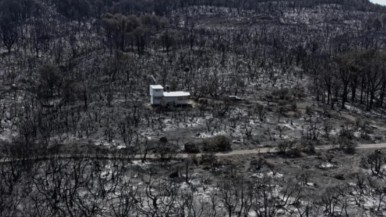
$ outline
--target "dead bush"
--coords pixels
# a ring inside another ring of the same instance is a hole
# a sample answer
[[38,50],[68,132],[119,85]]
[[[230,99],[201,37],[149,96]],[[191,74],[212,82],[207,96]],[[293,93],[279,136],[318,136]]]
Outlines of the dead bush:
[[301,149],[297,146],[295,141],[285,141],[278,144],[279,155],[280,154],[284,155],[288,157],[295,157],[293,158],[300,157],[301,155]]
[[291,91],[294,97],[298,98],[299,99],[304,98],[306,96],[305,89],[304,87],[300,85],[297,85],[291,89]]
[[262,168],[266,162],[267,161],[263,158],[258,158],[260,159],[255,159],[250,162],[251,167],[255,168],[254,169],[258,171],[262,169]]
[[228,137],[224,136],[215,136],[217,137],[210,138],[203,141],[202,146],[202,150],[205,152],[223,152],[230,151],[232,150],[231,145],[231,141]]
[[201,163],[201,165],[214,166],[217,164],[217,157],[213,154],[203,154],[201,157],[200,165]]
[[200,153],[200,150],[197,144],[193,143],[186,143],[184,146],[184,151],[187,153]]
[[272,92],[272,96],[274,99],[285,100],[291,100],[292,97],[291,94],[290,90],[287,88],[283,88],[281,89],[275,90]]
[[356,145],[353,141],[354,137],[354,134],[352,130],[347,128],[343,128],[340,133],[337,142],[338,140],[339,148],[342,150],[346,153],[349,154],[354,154],[356,150]]
[[311,154],[316,154],[315,146],[319,144],[320,143],[316,140],[304,139],[301,142],[301,149],[304,153]]

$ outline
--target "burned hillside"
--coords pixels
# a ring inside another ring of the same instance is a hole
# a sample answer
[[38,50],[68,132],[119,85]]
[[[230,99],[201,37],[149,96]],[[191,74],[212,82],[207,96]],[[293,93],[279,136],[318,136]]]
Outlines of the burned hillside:
[[[349,215],[355,212],[381,216],[385,208],[383,185],[385,160],[380,149],[385,148],[386,47],[386,8],[363,0],[151,0],[0,0],[0,160],[1,164],[0,195],[0,216],[158,216],[278,216],[334,216]],[[184,105],[166,103],[159,95],[155,106],[149,92],[149,85],[163,86],[165,93],[184,93]],[[264,195],[275,200],[261,202]],[[208,209],[218,203],[220,208]]]

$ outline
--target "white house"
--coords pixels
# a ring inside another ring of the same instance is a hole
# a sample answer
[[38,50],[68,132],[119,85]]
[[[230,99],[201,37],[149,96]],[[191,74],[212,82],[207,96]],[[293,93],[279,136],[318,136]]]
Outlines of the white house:
[[190,96],[189,92],[180,91],[170,92],[165,92],[163,86],[159,85],[150,85],[150,101],[151,105],[173,104],[178,105],[183,105],[188,104],[188,100]]

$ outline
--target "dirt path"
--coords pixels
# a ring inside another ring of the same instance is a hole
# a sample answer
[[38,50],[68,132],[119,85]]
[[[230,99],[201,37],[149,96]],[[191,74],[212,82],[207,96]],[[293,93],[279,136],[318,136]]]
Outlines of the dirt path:
[[[142,155],[128,156],[101,155],[74,155],[62,154],[64,155],[42,156],[25,159],[18,159],[4,158],[0,159],[0,163],[6,163],[25,160],[36,160],[57,159],[83,158],[94,159],[107,159],[111,160],[138,159],[142,159],[143,157]],[[216,153],[215,156],[221,158],[231,157],[234,156],[253,155],[273,153],[277,153],[279,151],[275,148],[255,148],[257,149],[243,150],[235,150],[230,152],[224,153]],[[386,143],[380,143],[376,144],[360,144],[355,148],[361,150],[366,149],[386,149]],[[178,154],[173,158],[177,159],[181,159],[190,158],[193,154]],[[328,146],[323,146],[315,147],[316,150],[329,150],[335,146],[330,145],[326,145]],[[146,157],[148,159],[159,159],[159,157],[153,154]],[[201,154],[197,154],[194,156],[200,157],[203,155]]]
[[[259,154],[270,153],[276,153],[279,151],[275,148],[256,148],[258,149],[244,150],[237,150],[227,153],[217,153],[216,156],[221,157],[233,156],[240,155]],[[356,149],[386,149],[386,143],[381,143],[377,144],[361,144],[356,147]],[[316,150],[327,150],[332,148],[335,146],[329,145],[325,146],[323,146],[315,147]]]

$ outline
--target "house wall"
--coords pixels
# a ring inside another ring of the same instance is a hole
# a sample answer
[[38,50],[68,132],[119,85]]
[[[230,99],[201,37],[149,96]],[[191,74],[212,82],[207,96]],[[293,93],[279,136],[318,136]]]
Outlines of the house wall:
[[186,104],[188,104],[188,97],[165,97],[163,98],[165,103],[173,103],[181,105]]
[[170,104],[183,105],[188,104],[188,97],[163,97],[151,96],[151,104],[154,105]]
[[163,91],[164,93],[163,89],[153,89],[150,85],[150,90],[149,88],[150,94],[150,103],[153,105],[160,105],[161,103],[161,101],[163,97]]
[[151,104],[154,105],[160,105],[163,99],[163,97],[155,96],[151,96]]
[[163,96],[163,89],[154,89],[150,88],[150,95],[153,96]]

